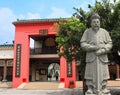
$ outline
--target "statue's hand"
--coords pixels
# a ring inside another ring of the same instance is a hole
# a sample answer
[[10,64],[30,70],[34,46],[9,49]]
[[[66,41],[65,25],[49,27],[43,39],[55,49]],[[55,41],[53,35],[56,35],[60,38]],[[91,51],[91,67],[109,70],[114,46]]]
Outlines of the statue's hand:
[[93,46],[92,44],[91,49],[95,51],[99,49],[99,47],[94,45]]
[[104,53],[105,53],[105,49],[100,49],[96,51],[96,55],[98,56]]

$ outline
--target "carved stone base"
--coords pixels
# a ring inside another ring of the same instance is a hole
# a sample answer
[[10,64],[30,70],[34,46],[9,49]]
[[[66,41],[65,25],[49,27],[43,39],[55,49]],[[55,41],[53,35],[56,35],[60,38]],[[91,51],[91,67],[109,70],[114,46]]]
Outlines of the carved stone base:
[[109,93],[107,94],[101,94],[104,95],[112,95]]
[[101,94],[103,93],[99,94],[91,94],[85,93],[85,95],[112,95],[110,93],[106,94]]
[[95,94],[91,94],[85,93],[85,95],[97,95]]

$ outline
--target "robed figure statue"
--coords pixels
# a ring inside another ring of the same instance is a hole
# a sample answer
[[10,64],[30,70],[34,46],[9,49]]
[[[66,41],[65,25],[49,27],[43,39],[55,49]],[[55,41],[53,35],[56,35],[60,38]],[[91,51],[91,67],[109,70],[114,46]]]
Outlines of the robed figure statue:
[[112,42],[111,37],[110,37],[108,32],[105,29],[101,28],[100,27],[100,17],[97,13],[93,13],[91,16],[91,28],[87,29],[86,30],[83,35],[80,41],[81,47],[82,49],[86,51],[86,60],[85,77],[86,83],[88,90],[84,93],[87,95],[111,95],[109,90],[106,88],[107,82],[107,81],[109,78],[108,62],[109,62],[108,60],[107,53],[111,50],[112,46]]

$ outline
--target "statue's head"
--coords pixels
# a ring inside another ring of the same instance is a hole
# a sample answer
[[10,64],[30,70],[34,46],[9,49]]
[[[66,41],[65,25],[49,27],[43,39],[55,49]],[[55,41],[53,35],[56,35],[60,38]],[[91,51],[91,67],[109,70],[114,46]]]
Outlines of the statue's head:
[[92,19],[90,20],[95,19],[100,19],[100,17],[98,13],[94,12],[91,16],[90,18]]
[[94,31],[98,31],[100,27],[100,15],[99,17],[98,13],[93,13],[91,16],[91,26]]

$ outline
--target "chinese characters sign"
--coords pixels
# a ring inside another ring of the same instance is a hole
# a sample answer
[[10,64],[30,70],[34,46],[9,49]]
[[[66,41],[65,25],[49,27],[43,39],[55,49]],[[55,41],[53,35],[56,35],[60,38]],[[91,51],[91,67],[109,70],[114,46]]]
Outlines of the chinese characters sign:
[[46,35],[48,34],[48,30],[46,29],[41,29],[40,31],[39,29],[39,34]]
[[21,44],[17,44],[16,49],[16,68],[15,75],[16,77],[20,77],[20,70],[21,58]]
[[67,64],[67,77],[72,77],[72,64],[73,63],[69,62]]

